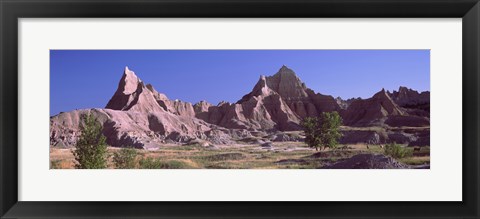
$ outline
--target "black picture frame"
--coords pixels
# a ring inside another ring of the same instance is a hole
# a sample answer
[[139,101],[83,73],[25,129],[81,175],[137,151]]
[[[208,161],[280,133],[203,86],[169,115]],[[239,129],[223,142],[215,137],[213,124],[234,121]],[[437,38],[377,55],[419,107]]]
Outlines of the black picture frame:
[[[479,110],[480,6],[477,0],[260,0],[256,1],[248,0],[241,1],[237,0],[145,0],[141,1],[129,0],[108,1],[80,0],[0,0],[1,38],[0,113],[0,181],[0,214],[2,218],[88,218],[100,217],[143,218],[188,218],[192,217],[215,218],[299,218],[303,217],[318,218],[479,218],[479,172]],[[355,17],[385,18],[397,17],[420,18],[462,18],[463,68],[462,78],[463,122],[463,202],[457,202],[30,202],[18,201],[18,64],[18,18],[103,18],[166,17],[208,17],[215,18],[238,17],[278,18],[311,17]]]

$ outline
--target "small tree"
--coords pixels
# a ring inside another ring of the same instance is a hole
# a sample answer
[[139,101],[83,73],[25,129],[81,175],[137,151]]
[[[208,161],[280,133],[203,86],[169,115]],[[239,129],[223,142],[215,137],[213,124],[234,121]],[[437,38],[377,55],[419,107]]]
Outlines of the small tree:
[[329,148],[334,149],[338,145],[338,141],[342,136],[342,135],[339,130],[339,128],[342,124],[342,119],[338,113],[339,112],[334,111],[334,112],[323,112],[320,121],[321,124],[320,129],[320,134],[321,144],[322,144],[324,148]]
[[393,142],[394,143],[387,144],[384,149],[384,153],[394,158],[402,158],[407,157],[412,155],[411,151],[408,150],[400,145]]
[[108,157],[107,150],[106,138],[102,133],[102,128],[101,124],[97,121],[93,115],[89,114],[82,117],[81,133],[77,142],[75,146],[75,150],[73,152],[76,161],[75,168],[80,169],[101,169],[107,167],[107,161]]
[[314,117],[305,117],[301,124],[303,128],[305,135],[305,143],[310,147],[315,148],[318,152],[318,148],[322,147],[321,146],[321,142],[319,126],[319,122],[318,118]]
[[121,169],[134,169],[135,167],[135,159],[137,155],[137,153],[135,149],[131,148],[123,148],[113,154],[113,164],[114,162],[116,168]]
[[339,130],[339,128],[342,124],[342,120],[338,112],[334,111],[334,112],[323,112],[319,118],[311,117],[307,117],[303,120],[301,124],[304,130],[306,138],[305,137],[305,142],[309,147],[313,147],[317,150],[324,148],[335,148],[338,144],[338,140],[342,135]]

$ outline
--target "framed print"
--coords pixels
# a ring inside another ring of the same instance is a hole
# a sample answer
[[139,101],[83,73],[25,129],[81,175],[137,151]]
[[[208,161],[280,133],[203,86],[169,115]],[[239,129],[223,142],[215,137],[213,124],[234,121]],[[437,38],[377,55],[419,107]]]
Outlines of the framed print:
[[49,217],[168,218],[188,217],[257,218],[268,217],[357,218],[374,217],[397,218],[478,218],[479,182],[478,118],[479,6],[477,1],[305,1],[238,2],[234,1],[92,1],[84,0],[40,1],[2,1],[1,118],[1,216],[7,218]]

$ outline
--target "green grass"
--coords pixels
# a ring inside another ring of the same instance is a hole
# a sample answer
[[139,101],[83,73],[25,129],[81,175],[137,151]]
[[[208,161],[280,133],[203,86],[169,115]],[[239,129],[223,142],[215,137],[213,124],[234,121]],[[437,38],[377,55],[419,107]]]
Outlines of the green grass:
[[185,169],[190,167],[185,163],[181,161],[175,160],[171,160],[163,161],[162,159],[158,158],[146,157],[148,158],[143,158],[139,161],[139,165],[140,169]]
[[136,162],[137,150],[136,150],[132,148],[123,148],[113,153],[113,157],[112,160],[115,166],[115,168],[122,169],[134,169],[136,165]]
[[188,145],[174,146],[175,148],[175,150],[185,150],[189,151],[190,150],[201,150],[205,149],[205,148],[196,143],[194,144]]
[[210,155],[202,158],[208,161],[217,161],[234,160],[238,160],[245,159],[246,157],[244,154],[240,153],[225,153],[221,154],[218,154]]
[[412,156],[412,150],[400,145],[395,143],[393,143],[385,145],[384,152],[385,154],[394,158],[403,158]]

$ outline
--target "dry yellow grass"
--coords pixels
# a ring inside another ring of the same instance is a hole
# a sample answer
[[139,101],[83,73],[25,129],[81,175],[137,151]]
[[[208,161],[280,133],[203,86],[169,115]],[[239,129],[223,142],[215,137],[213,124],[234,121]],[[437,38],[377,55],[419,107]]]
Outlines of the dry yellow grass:
[[400,159],[401,162],[411,165],[416,165],[429,164],[430,162],[430,156],[420,156],[422,157],[416,156],[412,156],[414,157],[409,157]]
[[[137,164],[136,168],[140,168],[139,161],[144,158],[150,157],[163,163],[168,167],[169,164],[176,165],[177,168],[200,169],[206,168],[221,169],[225,168],[242,169],[275,169],[298,168],[320,168],[324,165],[334,162],[338,160],[347,158],[359,153],[382,153],[383,149],[378,145],[368,145],[364,144],[350,145],[346,149],[330,150],[323,150],[320,153],[300,142],[275,142],[273,145],[274,150],[270,150],[263,148],[258,145],[238,144],[231,146],[222,146],[215,148],[206,148],[196,145],[191,145],[183,146],[179,145],[171,146],[173,145],[162,146],[157,150],[146,150],[136,149],[138,155],[136,159]],[[74,158],[71,149],[58,149],[52,148],[50,151],[50,160],[54,167],[64,169],[74,168]],[[430,158],[427,153],[427,156],[406,158],[400,161],[410,164],[420,164],[429,163]],[[116,168],[110,158],[108,164],[108,168]],[[108,150],[110,154],[119,149],[109,147]]]

